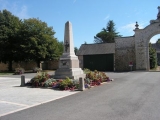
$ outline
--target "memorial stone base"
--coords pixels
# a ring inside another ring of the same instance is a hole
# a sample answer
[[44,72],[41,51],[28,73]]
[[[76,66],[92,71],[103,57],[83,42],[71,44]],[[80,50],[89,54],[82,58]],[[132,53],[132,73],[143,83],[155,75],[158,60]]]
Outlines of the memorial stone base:
[[68,77],[72,79],[79,79],[80,77],[84,78],[85,76],[85,75],[82,69],[80,68],[79,67],[79,61],[77,57],[73,57],[75,58],[69,59],[61,58],[59,65],[59,70],[58,68],[55,72],[55,74],[54,78],[57,79],[66,79],[64,78]]

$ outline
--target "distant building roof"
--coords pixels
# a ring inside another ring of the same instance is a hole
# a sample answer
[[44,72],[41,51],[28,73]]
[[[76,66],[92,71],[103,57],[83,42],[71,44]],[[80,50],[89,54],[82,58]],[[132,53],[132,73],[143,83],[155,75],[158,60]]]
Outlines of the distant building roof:
[[157,53],[160,53],[160,43],[159,43],[152,44],[152,46],[155,50],[156,48]]
[[80,48],[77,53],[77,55],[86,55],[101,54],[108,54],[115,53],[115,43],[102,43],[98,44],[82,44]]

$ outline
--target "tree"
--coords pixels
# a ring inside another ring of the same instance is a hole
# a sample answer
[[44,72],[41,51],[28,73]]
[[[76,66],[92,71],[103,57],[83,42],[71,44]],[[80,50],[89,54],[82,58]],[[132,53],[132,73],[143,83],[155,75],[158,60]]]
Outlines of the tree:
[[21,20],[17,17],[13,15],[8,11],[6,10],[2,10],[4,11],[0,11],[0,62],[7,63],[9,64],[9,70],[12,70],[12,62],[27,61],[36,61],[38,66],[39,66],[40,61],[58,59],[59,57],[63,52],[63,42],[59,42],[54,36],[55,33],[52,27],[48,27],[48,25],[40,20],[35,18],[29,19]]
[[20,51],[19,42],[20,44],[19,34],[21,23],[21,22],[18,17],[17,17],[13,15],[8,11],[6,10],[2,10],[4,11],[0,11],[0,61],[4,63],[8,63],[10,65],[8,66],[10,71],[12,71],[12,63],[13,59],[15,61],[20,61],[21,59],[19,52]]
[[58,42],[58,44],[59,53],[61,56],[64,50],[64,45],[63,41],[62,41]]
[[55,32],[54,32],[52,27],[48,27],[46,23],[41,21],[41,20],[34,18],[30,18],[32,19],[25,19],[23,22],[21,30],[21,38],[23,42],[22,42],[21,46],[24,53],[24,57],[26,61],[28,61],[32,60],[37,62],[37,66],[39,66],[40,61],[49,60],[57,59],[61,55],[61,51],[59,48],[60,44],[56,38],[54,36]]
[[97,43],[113,43],[114,42],[114,38],[116,37],[120,37],[122,35],[117,35],[120,33],[116,32],[115,25],[113,21],[114,20],[110,20],[107,24],[106,28],[103,28],[101,32],[97,33],[95,37],[94,35],[94,42]]
[[149,43],[149,54],[150,58],[149,56],[150,60],[150,69],[156,68],[157,66],[157,55],[155,54],[157,54],[155,49],[153,48],[152,47],[151,43]]
[[74,47],[75,56],[77,54],[78,50],[78,48],[76,47]]
[[156,43],[159,43],[160,45],[160,38],[159,38]]

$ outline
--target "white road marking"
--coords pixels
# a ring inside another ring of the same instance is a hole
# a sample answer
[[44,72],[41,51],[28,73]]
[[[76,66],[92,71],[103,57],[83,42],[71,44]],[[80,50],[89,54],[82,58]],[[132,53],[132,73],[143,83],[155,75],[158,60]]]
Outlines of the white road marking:
[[21,106],[28,107],[28,105],[16,103],[13,102],[3,101],[0,100],[0,103],[4,103],[16,105]]
[[29,106],[19,109],[15,110],[2,114],[0,114],[0,117],[14,113],[20,111],[30,108],[43,104],[53,101],[59,99],[72,95],[77,93],[79,92],[76,92],[72,94],[66,95],[56,98],[43,102]]

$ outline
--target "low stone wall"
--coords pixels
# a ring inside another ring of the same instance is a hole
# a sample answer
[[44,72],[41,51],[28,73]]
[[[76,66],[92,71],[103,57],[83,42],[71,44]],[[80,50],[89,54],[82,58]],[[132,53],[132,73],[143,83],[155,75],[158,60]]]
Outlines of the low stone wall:
[[53,61],[49,61],[47,62],[47,66],[48,70],[54,70],[58,69],[59,65],[59,60],[55,60]]
[[[20,67],[24,68],[26,70],[30,70],[37,66],[36,62],[18,62],[20,63],[13,62],[12,65],[12,69],[15,70],[15,68]],[[8,64],[0,63],[0,71],[4,71],[8,70]]]
[[8,64],[0,63],[0,71],[3,71],[8,70]]
[[[20,67],[24,68],[26,70],[31,70],[36,67],[37,67],[37,63],[35,62],[21,62],[17,63],[13,62],[12,65],[12,69],[15,70],[15,68]],[[59,61],[57,60],[53,60],[55,61],[46,61],[42,64],[45,64],[45,69],[43,70],[53,70],[57,69],[59,65]],[[0,63],[0,71],[7,71],[8,69],[8,64]]]
[[132,70],[136,70],[136,65],[135,50],[135,46],[134,37],[122,37],[120,38],[116,38],[115,41],[115,71],[129,71],[132,69],[129,67],[129,63],[131,62],[133,63],[133,67]]

